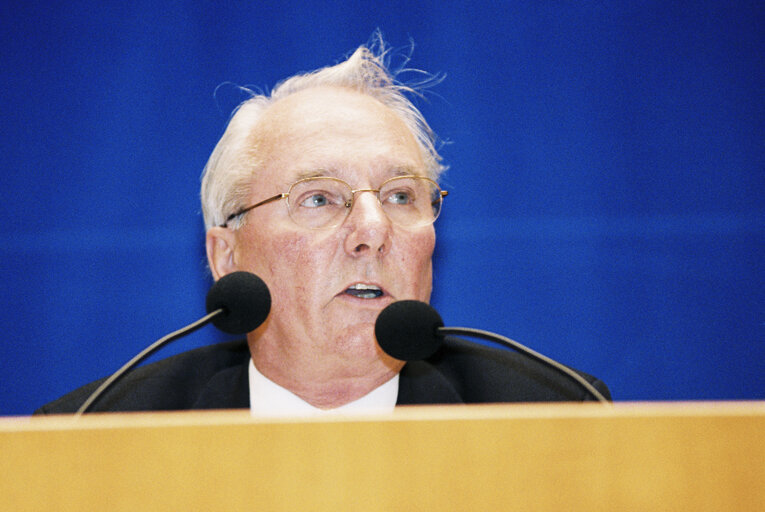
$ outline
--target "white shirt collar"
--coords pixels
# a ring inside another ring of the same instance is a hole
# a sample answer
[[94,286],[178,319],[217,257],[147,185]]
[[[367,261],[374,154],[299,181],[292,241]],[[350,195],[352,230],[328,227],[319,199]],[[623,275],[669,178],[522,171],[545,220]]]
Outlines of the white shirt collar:
[[258,417],[300,417],[342,413],[376,414],[392,412],[397,402],[399,383],[399,374],[361,398],[337,408],[328,410],[315,407],[288,390],[275,383],[259,372],[250,358],[248,369],[250,396],[250,410],[252,415]]

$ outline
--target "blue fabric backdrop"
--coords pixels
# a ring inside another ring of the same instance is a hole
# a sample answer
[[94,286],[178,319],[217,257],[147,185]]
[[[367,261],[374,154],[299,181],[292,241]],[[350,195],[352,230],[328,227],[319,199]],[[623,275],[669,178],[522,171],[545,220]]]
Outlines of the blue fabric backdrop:
[[[442,181],[450,193],[439,221],[433,302],[448,324],[492,329],[606,380],[617,400],[765,398],[765,200],[765,84],[763,2],[582,1],[468,2],[153,2],[138,0],[111,7],[101,2],[4,2],[0,10],[0,65],[2,137],[0,141],[2,298],[0,360],[0,414],[25,414],[66,391],[111,372],[153,340],[201,315],[208,285],[198,193],[200,172],[239,96],[229,83],[268,88],[284,76],[334,63],[380,28],[393,47],[416,43],[411,66],[448,75],[419,105],[445,143],[442,152],[451,168]],[[225,338],[210,327],[160,353],[160,357]]]

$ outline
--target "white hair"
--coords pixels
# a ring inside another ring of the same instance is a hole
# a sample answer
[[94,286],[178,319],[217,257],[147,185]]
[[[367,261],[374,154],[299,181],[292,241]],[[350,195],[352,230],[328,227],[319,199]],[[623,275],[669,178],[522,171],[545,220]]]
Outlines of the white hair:
[[[248,184],[263,162],[259,161],[257,144],[251,136],[266,110],[275,102],[299,91],[320,86],[335,86],[349,88],[366,94],[378,100],[399,116],[414,136],[420,148],[429,177],[436,181],[445,168],[435,147],[436,137],[421,113],[408,98],[407,94],[421,95],[421,90],[440,81],[440,77],[427,75],[426,79],[414,85],[399,83],[396,78],[401,72],[414,70],[402,69],[391,73],[386,64],[387,51],[381,37],[377,33],[376,44],[360,47],[344,62],[308,73],[294,76],[277,84],[269,95],[252,93],[252,97],[240,104],[234,112],[223,135],[214,149],[203,171],[201,190],[202,207],[206,229],[224,224],[228,216],[245,207],[249,193]],[[235,229],[241,225],[238,219],[229,225]]]

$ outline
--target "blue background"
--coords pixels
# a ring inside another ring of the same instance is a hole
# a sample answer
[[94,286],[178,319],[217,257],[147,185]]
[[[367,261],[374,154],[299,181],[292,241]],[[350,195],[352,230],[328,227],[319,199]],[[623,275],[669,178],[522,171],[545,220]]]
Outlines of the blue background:
[[[765,120],[763,2],[567,1],[501,2],[152,2],[139,0],[112,7],[99,2],[4,2],[0,10],[0,138],[2,300],[0,358],[0,414],[24,414],[71,389],[113,371],[153,340],[201,316],[208,286],[198,191],[200,173],[234,106],[242,99],[229,83],[267,88],[288,75],[338,62],[379,28],[394,48],[416,43],[411,66],[448,76],[418,104],[445,143],[441,151],[450,167],[442,182],[450,194],[439,222],[433,302],[448,324],[484,328],[507,335],[559,360],[603,378],[618,400],[765,399],[765,200]],[[210,327],[160,352],[160,357],[225,338]]]

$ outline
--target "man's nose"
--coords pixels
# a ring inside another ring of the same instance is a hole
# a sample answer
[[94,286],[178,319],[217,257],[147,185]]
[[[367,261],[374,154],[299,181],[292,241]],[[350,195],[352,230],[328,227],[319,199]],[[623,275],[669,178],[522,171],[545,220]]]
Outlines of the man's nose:
[[350,230],[345,240],[345,251],[352,256],[359,256],[370,253],[375,254],[379,253],[384,254],[389,250],[391,242],[391,233],[392,225],[379,200],[376,191],[360,190],[355,193],[351,209],[345,221]]

